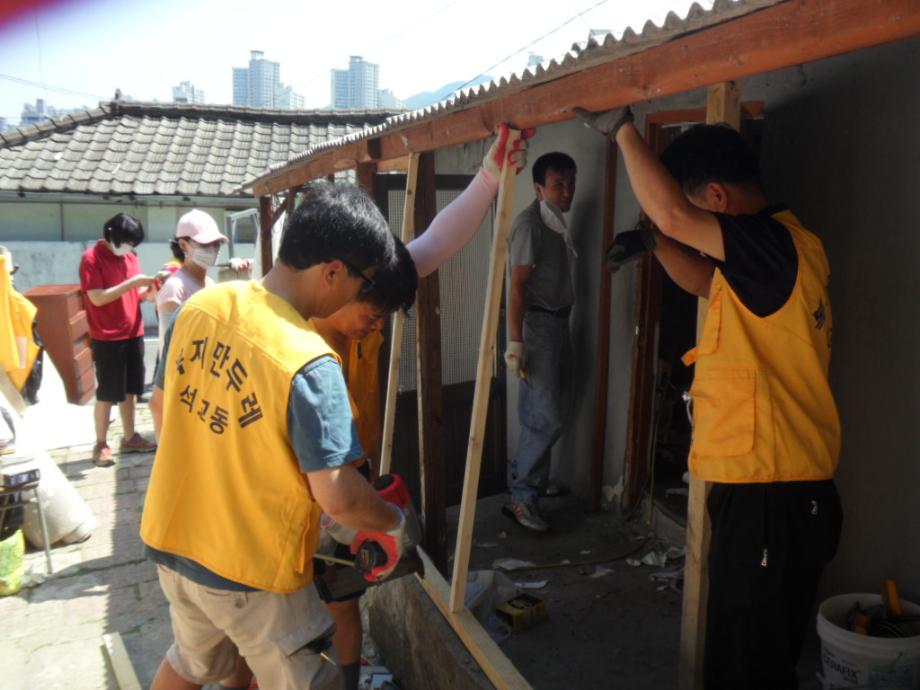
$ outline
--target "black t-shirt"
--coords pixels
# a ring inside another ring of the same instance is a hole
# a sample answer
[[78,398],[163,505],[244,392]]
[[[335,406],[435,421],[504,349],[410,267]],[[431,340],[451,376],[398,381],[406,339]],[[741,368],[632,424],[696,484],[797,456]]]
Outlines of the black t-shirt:
[[787,302],[794,288],[797,276],[798,258],[789,230],[771,216],[783,209],[775,206],[764,209],[761,213],[746,215],[733,215],[715,214],[721,226],[725,253],[725,262],[715,261],[731,288],[737,293],[742,302],[751,312],[760,317],[766,317],[776,312]]

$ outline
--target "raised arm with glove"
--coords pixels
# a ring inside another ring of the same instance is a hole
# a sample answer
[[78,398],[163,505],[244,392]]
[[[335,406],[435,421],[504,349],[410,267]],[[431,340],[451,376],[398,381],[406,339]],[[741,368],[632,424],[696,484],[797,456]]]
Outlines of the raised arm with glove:
[[606,267],[611,273],[615,273],[623,266],[640,258],[645,254],[655,249],[657,244],[654,232],[640,221],[636,225],[634,229],[618,233],[608,249],[606,256]]
[[446,207],[437,214],[427,230],[411,241],[407,246],[421,278],[433,273],[441,264],[461,250],[473,237],[481,225],[497,193],[501,170],[506,161],[515,166],[517,173],[526,165],[527,147],[526,139],[533,135],[533,130],[524,130],[520,139],[508,150],[509,127],[503,123],[498,130],[497,136],[484,156],[481,169],[464,191]]

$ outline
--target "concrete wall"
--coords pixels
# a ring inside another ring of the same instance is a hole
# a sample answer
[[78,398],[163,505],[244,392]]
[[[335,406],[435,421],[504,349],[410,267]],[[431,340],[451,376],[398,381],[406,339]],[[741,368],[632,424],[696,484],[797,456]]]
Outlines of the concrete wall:
[[[138,218],[144,226],[149,242],[164,242],[174,235],[177,219],[186,211],[196,207],[194,203],[181,204],[135,203],[74,201],[45,201],[43,195],[30,195],[23,199],[0,200],[0,243],[15,241],[89,241],[99,237],[105,221],[120,212],[128,213]],[[220,228],[225,228],[225,208],[205,206],[204,210],[214,217]],[[255,207],[255,199],[248,206]]]
[[[765,101],[766,113],[761,156],[765,189],[772,200],[785,202],[825,244],[832,270],[831,289],[835,319],[831,380],[842,421],[843,443],[837,482],[843,500],[845,519],[840,549],[821,586],[825,593],[877,591],[884,576],[897,578],[903,596],[920,602],[920,520],[916,516],[920,482],[918,406],[914,388],[920,384],[920,321],[916,317],[917,288],[913,276],[920,251],[918,175],[920,168],[920,141],[915,132],[920,112],[920,94],[909,77],[920,73],[920,41],[916,39],[758,76],[742,82],[742,99]],[[638,112],[705,105],[705,93],[698,91],[640,106]],[[617,203],[619,213],[634,200],[621,183]]]
[[768,111],[763,145],[765,185],[771,197],[785,200],[824,241],[832,269],[831,288],[835,320],[831,381],[842,419],[843,442],[838,481],[846,516],[840,550],[824,581],[827,592],[878,591],[883,576],[897,577],[903,595],[920,602],[920,519],[916,516],[920,484],[918,405],[915,389],[920,383],[920,321],[917,315],[916,257],[920,256],[918,173],[920,169],[920,139],[915,132],[920,113],[920,94],[911,77],[920,73],[920,39],[809,65],[757,80],[752,86],[767,95]]

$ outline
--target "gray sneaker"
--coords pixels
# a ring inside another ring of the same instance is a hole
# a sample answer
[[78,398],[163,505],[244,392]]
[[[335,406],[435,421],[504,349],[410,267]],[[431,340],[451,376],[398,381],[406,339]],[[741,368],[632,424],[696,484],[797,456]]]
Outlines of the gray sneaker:
[[534,532],[547,532],[549,529],[549,525],[539,514],[536,506],[525,503],[511,502],[502,507],[503,513],[523,527]]

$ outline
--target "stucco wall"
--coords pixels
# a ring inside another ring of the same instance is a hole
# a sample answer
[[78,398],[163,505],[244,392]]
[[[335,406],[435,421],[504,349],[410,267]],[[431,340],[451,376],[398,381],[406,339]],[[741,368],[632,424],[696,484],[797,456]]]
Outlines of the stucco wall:
[[920,321],[917,315],[916,259],[920,254],[918,175],[920,171],[920,139],[915,132],[920,112],[920,91],[913,86],[920,69],[920,39],[809,65],[755,81],[751,88],[767,94],[768,109],[763,146],[764,185],[773,198],[785,200],[824,241],[831,265],[831,293],[834,311],[834,348],[831,366],[831,381],[842,420],[843,442],[837,481],[843,501],[845,518],[840,550],[825,579],[825,591],[877,591],[883,577],[897,577],[903,595],[920,602],[920,519],[916,516],[920,489],[920,429],[916,391],[920,378]]

